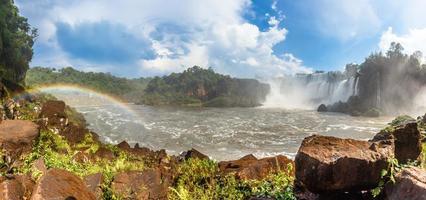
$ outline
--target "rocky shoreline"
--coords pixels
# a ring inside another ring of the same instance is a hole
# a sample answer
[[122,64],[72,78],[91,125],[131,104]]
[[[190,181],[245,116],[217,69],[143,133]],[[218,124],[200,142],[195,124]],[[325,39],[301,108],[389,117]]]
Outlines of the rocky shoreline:
[[395,120],[392,125],[382,131],[369,141],[363,141],[316,135],[305,138],[296,156],[294,161],[282,155],[259,159],[252,155],[247,155],[238,160],[217,162],[210,160],[209,157],[194,149],[184,152],[180,156],[167,155],[165,150],[156,151],[137,145],[132,147],[125,141],[115,145],[101,143],[96,133],[92,132],[86,127],[84,118],[61,101],[51,100],[42,95],[21,95],[20,98],[2,100],[0,131],[0,144],[2,157],[0,161],[0,199],[183,199],[367,199],[426,199],[426,173],[422,166],[423,156],[422,143],[426,118]]

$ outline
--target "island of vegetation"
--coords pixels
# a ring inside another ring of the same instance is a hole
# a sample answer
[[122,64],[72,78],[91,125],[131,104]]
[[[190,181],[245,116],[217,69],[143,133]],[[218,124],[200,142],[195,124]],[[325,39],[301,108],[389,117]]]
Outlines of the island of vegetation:
[[129,79],[116,77],[108,73],[81,72],[70,67],[63,68],[58,70],[51,68],[34,67],[28,70],[25,81],[28,86],[36,88],[43,85],[60,84],[69,84],[81,86],[118,97],[126,101],[134,103],[158,106],[160,105],[191,106],[228,107],[252,107],[261,105],[269,91],[269,86],[253,79],[238,79],[216,73],[211,69],[205,69],[195,66],[180,73],[173,73],[167,76],[150,78],[145,78]]

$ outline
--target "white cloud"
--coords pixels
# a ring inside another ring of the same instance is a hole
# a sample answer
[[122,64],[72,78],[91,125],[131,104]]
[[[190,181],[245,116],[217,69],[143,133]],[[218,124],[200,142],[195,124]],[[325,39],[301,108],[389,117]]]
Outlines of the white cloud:
[[[51,54],[56,59],[48,61],[44,57],[40,58],[37,53],[33,64],[47,65],[63,64],[82,65],[87,68],[96,67],[96,63],[74,58],[67,57],[66,50],[58,46],[56,31],[58,23],[65,23],[74,27],[80,24],[105,22],[122,25],[129,33],[142,40],[148,40],[151,44],[150,48],[156,53],[156,57],[136,60],[136,65],[140,67],[140,75],[153,74],[161,74],[182,70],[184,66],[199,65],[205,67],[213,66],[221,72],[244,76],[267,75],[279,73],[293,73],[309,70],[301,63],[274,55],[273,46],[285,40],[287,30],[278,26],[283,16],[271,16],[269,20],[270,28],[263,32],[255,25],[248,23],[242,16],[250,6],[251,0],[236,0],[232,1],[224,0],[147,0],[143,1],[133,0],[93,0],[89,1],[79,0],[62,1],[58,0],[32,1],[17,0],[18,5],[24,14],[29,17],[30,23],[39,28],[40,37],[37,44],[50,48]],[[106,69],[113,70],[113,66],[107,66]],[[55,64],[58,59],[62,61]]]
[[394,32],[392,27],[389,27],[388,30],[383,33],[380,40],[379,46],[381,50],[385,52],[389,49],[391,43],[393,42],[397,42],[401,44],[404,48],[406,53],[411,54],[416,51],[420,51],[424,53],[425,56],[426,50],[426,28],[414,29],[410,29],[407,34],[398,35]]
[[356,39],[354,38],[364,37],[379,31],[381,26],[382,21],[378,15],[376,9],[370,0],[359,0],[355,1],[343,0],[321,0],[319,1],[315,1],[314,5],[310,8],[316,21],[316,26],[324,35],[328,35],[343,40]]

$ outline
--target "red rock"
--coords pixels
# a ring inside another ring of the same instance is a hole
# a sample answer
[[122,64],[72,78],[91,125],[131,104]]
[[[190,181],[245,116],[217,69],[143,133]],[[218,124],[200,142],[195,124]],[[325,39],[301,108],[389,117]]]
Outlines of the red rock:
[[371,189],[377,186],[381,175],[382,170],[387,168],[388,164],[387,162],[388,158],[393,156],[393,146],[388,144],[380,143],[370,143],[365,141],[361,141],[349,139],[342,139],[333,137],[313,135],[304,139],[295,159],[296,171],[296,183],[300,186],[316,193],[323,193],[341,191],[351,192]]
[[14,157],[19,157],[22,153],[26,153],[31,151],[33,144],[35,140],[39,135],[39,131],[38,126],[34,123],[30,121],[20,120],[4,120],[0,125],[0,148],[8,155]]
[[117,145],[118,148],[124,151],[129,151],[129,152],[131,151],[131,147],[130,146],[126,141],[123,141],[118,144]]
[[113,160],[115,158],[115,154],[109,149],[102,146],[95,152],[95,155],[97,158],[109,160]]
[[42,200],[61,199],[73,198],[79,200],[95,200],[96,196],[88,189],[83,181],[77,176],[67,171],[59,169],[50,169],[47,173],[42,176],[36,185],[32,195],[31,200]]
[[[235,173],[238,178],[243,179],[256,179],[260,180],[266,178],[269,174],[274,173],[281,171],[287,172],[288,165],[294,165],[293,161],[284,156],[280,155],[275,157],[271,157],[260,159],[259,160],[251,154],[238,160],[232,161],[225,161],[219,162],[219,168],[222,172],[227,173]],[[291,175],[293,174],[293,171],[290,171]]]
[[168,185],[162,182],[161,177],[161,172],[157,169],[149,169],[142,171],[134,171],[122,172],[116,175],[112,184],[112,189],[114,193],[119,195],[125,199],[136,199],[145,200],[152,199],[154,200],[167,199]]
[[426,171],[422,169],[415,167],[410,167],[405,169],[396,175],[396,180],[395,184],[387,184],[385,188],[386,199],[391,200],[401,200],[405,199],[410,200],[426,200]]
[[42,107],[39,117],[42,118],[47,119],[47,125],[58,126],[62,127],[66,125],[67,125],[66,119],[67,117],[65,110],[66,104],[62,101],[55,101],[51,100],[46,102],[45,102]]
[[375,136],[372,141],[390,140],[394,142],[395,147],[394,151],[395,157],[400,163],[406,163],[411,160],[411,161],[420,160],[421,156],[422,148],[421,142],[422,138],[420,131],[418,129],[416,121],[409,121],[399,125],[391,132],[382,131]]
[[83,141],[88,133],[89,133],[89,130],[84,127],[78,126],[71,123],[69,125],[64,128],[64,130],[59,132],[62,136],[64,136],[66,140],[73,144],[79,143]]
[[98,198],[98,200],[102,199],[102,194],[103,194],[101,186],[104,180],[104,178],[102,174],[101,173],[97,173],[85,177],[84,180],[87,187],[91,192],[95,194],[97,200]]

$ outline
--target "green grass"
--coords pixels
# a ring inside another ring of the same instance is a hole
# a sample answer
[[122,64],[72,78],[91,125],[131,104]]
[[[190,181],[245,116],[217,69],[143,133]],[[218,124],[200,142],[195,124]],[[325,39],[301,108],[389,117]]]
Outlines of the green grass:
[[233,200],[246,199],[250,197],[260,197],[271,198],[281,200],[291,200],[295,199],[293,192],[293,185],[294,177],[291,176],[292,167],[291,165],[286,169],[277,173],[272,173],[266,178],[262,180],[237,180],[233,174],[226,175],[220,174],[217,163],[213,161],[209,160],[190,159],[179,166],[178,175],[175,186],[170,190],[172,191],[169,195],[169,199],[175,200],[188,200],[197,199],[201,200],[220,199],[228,199]]

